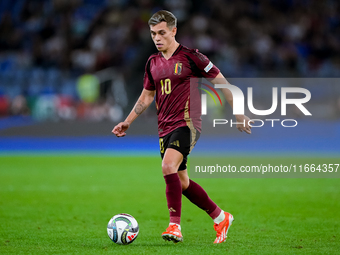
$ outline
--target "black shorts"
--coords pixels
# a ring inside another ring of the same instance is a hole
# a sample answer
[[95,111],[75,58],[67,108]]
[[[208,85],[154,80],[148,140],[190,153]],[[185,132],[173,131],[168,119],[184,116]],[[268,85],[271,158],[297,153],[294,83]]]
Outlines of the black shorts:
[[199,133],[196,129],[190,130],[188,126],[184,126],[176,129],[170,133],[163,137],[159,137],[160,151],[161,155],[162,159],[163,159],[165,152],[167,148],[171,148],[176,150],[180,152],[183,156],[183,160],[179,167],[178,171],[184,170],[187,169],[187,157],[195,145],[198,140],[200,136],[200,131]]

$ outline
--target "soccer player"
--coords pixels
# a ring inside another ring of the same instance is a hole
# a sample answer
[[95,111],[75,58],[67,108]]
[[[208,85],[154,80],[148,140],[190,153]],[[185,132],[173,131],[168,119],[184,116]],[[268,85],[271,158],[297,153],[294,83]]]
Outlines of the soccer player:
[[[166,193],[167,203],[170,215],[170,225],[162,235],[163,239],[175,242],[183,241],[180,224],[182,199],[182,194],[197,206],[205,211],[213,219],[216,236],[214,243],[223,243],[226,239],[228,230],[234,219],[231,213],[225,212],[212,201],[200,185],[189,179],[186,166],[188,155],[200,136],[201,126],[199,121],[191,119],[190,112],[190,79],[197,77],[212,78],[212,83],[223,80],[228,84],[217,67],[212,64],[207,57],[196,50],[190,49],[178,43],[175,38],[177,30],[176,24],[178,19],[170,12],[163,10],[154,14],[148,22],[152,39],[159,52],[150,56],[146,64],[144,79],[144,89],[132,110],[125,120],[114,127],[112,131],[117,137],[123,137],[131,124],[152,102],[155,96],[158,118],[158,129],[162,162],[162,171],[166,185]],[[251,127],[248,123],[249,117],[242,115],[236,115],[237,122],[246,124],[238,124],[237,128],[241,131],[251,134]],[[232,93],[227,89],[221,89],[228,102],[232,107]]]

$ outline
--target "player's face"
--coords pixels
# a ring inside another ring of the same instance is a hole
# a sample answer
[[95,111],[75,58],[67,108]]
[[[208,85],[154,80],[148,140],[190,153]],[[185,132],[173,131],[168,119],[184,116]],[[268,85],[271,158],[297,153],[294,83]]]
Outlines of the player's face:
[[154,42],[157,49],[162,52],[166,52],[173,43],[175,43],[175,35],[177,30],[176,27],[169,29],[166,22],[162,22],[154,26],[150,25],[150,28],[151,36]]

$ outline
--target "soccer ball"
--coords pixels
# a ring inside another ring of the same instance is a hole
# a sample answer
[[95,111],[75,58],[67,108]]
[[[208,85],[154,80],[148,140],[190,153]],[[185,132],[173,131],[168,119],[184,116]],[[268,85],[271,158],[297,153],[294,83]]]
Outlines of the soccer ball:
[[107,226],[107,232],[110,239],[114,242],[118,244],[122,244],[126,245],[131,243],[137,238],[139,231],[139,226],[135,218],[132,216],[128,214],[122,213],[124,214],[118,214],[111,218]]

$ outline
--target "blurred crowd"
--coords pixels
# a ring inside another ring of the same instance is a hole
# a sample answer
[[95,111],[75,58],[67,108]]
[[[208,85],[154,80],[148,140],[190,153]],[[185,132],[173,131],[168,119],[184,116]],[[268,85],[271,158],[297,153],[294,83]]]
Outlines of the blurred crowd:
[[0,0],[0,116],[27,115],[39,120],[52,119],[52,120],[84,118],[94,120],[108,119],[114,121],[119,121],[140,93],[145,63],[148,56],[156,51],[151,39],[147,22],[153,13],[161,9],[166,9],[174,13],[178,20],[178,31],[177,40],[188,47],[197,48],[211,59],[220,69],[226,77],[340,77],[340,2],[335,0],[204,0],[200,1],[190,0]]

